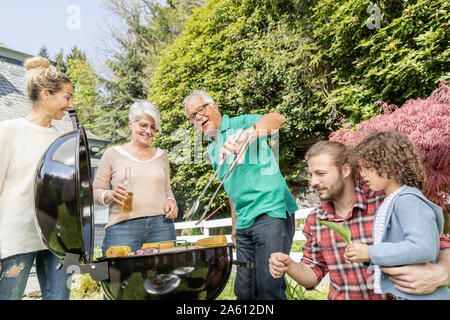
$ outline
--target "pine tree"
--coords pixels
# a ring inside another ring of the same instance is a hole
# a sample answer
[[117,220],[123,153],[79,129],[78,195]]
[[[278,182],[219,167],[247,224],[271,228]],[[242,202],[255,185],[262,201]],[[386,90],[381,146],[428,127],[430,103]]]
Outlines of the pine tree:
[[67,67],[66,63],[64,59],[64,53],[62,48],[60,52],[60,53],[55,56],[55,66],[58,70],[59,71],[63,73],[66,73],[67,69]]
[[63,50],[56,58],[57,68],[65,69],[65,73],[71,78],[74,89],[73,103],[78,115],[81,126],[82,125],[87,129],[95,133],[96,132],[95,121],[101,114],[101,110],[99,107],[99,96],[98,92],[99,84],[99,78],[95,71],[93,66],[88,62],[86,54],[75,46],[67,56],[65,62],[63,58]]
[[66,57],[66,62],[70,60],[75,60],[87,61],[87,57],[86,54],[75,45],[75,46],[71,48],[71,50],[67,56]]
[[184,27],[184,23],[192,10],[197,7],[202,5],[202,1],[188,0],[174,0],[166,5],[160,1],[112,0],[107,3],[111,11],[125,21],[127,26],[126,38],[114,35],[115,41],[119,44],[120,52],[114,54],[108,61],[108,67],[112,74],[112,79],[103,79],[103,86],[105,93],[101,102],[103,115],[97,118],[95,126],[97,133],[114,144],[124,143],[129,139],[130,135],[127,123],[129,107],[133,102],[139,99],[147,99],[148,83],[152,77],[156,64],[156,58],[158,53],[180,35]]
[[47,49],[45,45],[44,46],[43,45],[39,51],[38,55],[47,59],[50,60],[49,54]]

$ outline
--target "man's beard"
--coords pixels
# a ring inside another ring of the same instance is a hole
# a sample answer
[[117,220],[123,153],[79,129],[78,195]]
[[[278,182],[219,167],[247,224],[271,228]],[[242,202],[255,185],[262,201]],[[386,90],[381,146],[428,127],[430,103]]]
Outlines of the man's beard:
[[336,184],[328,188],[327,189],[329,193],[328,195],[319,196],[320,200],[325,201],[334,201],[339,200],[342,196],[344,192],[345,186],[342,176],[341,175],[336,183]]

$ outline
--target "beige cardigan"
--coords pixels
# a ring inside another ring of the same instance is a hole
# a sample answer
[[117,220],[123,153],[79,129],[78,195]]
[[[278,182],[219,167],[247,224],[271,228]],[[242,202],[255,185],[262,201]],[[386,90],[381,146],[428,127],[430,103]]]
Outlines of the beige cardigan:
[[168,199],[175,199],[170,184],[169,164],[167,155],[162,149],[157,149],[156,155],[150,160],[142,161],[135,158],[120,147],[113,147],[108,149],[101,158],[94,182],[93,186],[94,200],[97,205],[104,205],[103,198],[105,192],[114,188],[123,181],[126,166],[131,166],[131,182],[133,186],[133,210],[130,212],[122,212],[120,205],[113,201],[110,204],[110,211],[109,220],[106,228],[117,223],[127,220],[143,217],[153,216],[165,214],[164,209]]

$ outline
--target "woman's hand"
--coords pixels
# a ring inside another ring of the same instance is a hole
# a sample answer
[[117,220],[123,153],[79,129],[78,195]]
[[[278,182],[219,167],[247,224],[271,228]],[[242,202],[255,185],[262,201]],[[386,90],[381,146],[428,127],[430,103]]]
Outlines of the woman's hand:
[[355,262],[357,263],[370,262],[369,246],[361,243],[352,243],[347,247],[345,252],[344,257],[347,262]]
[[178,208],[176,202],[172,199],[168,199],[166,203],[164,211],[166,215],[165,216],[166,219],[173,219],[177,218],[178,212]]
[[126,198],[128,194],[127,189],[124,185],[120,184],[118,184],[115,188],[114,190],[111,190],[105,193],[104,200],[104,204],[109,204],[112,200],[120,205],[123,205],[123,200],[126,199]]

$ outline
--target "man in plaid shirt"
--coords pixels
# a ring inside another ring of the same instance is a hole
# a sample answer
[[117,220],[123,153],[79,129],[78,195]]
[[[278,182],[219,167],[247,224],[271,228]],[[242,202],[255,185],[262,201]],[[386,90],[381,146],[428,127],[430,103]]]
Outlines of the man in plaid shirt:
[[[316,189],[319,198],[324,202],[312,211],[307,217],[303,231],[307,240],[302,250],[303,256],[300,263],[296,263],[287,255],[280,253],[273,253],[269,261],[271,274],[275,279],[287,273],[295,280],[308,289],[314,288],[328,272],[330,277],[329,299],[374,300],[391,299],[389,295],[379,295],[374,293],[373,288],[372,270],[363,264],[345,262],[344,253],[347,246],[342,237],[332,230],[319,223],[319,219],[345,224],[351,231],[353,241],[372,245],[372,231],[375,212],[384,199],[384,194],[380,192],[373,192],[367,187],[355,184],[356,171],[357,165],[353,163],[351,154],[344,145],[337,142],[325,141],[316,144],[309,149],[306,158],[308,162],[308,170],[311,175],[311,186]],[[441,236],[441,253],[437,264],[412,265],[408,266],[382,269],[393,277],[393,281],[399,285],[399,289],[406,292],[420,294],[432,292],[440,285],[450,285],[450,250],[443,250],[450,248],[450,241],[445,236]]]

